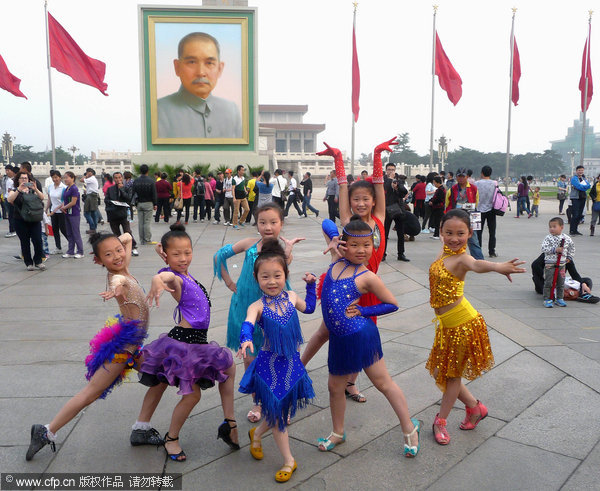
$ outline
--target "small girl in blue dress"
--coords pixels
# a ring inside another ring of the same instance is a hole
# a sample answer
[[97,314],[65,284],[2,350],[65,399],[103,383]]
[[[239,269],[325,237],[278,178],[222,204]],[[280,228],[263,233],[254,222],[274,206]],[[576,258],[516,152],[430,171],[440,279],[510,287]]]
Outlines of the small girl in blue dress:
[[[215,276],[223,281],[233,293],[230,303],[227,326],[227,345],[232,351],[237,351],[239,347],[240,328],[246,316],[247,310],[250,305],[261,297],[262,293],[254,275],[254,266],[257,255],[261,252],[264,241],[271,240],[279,241],[284,248],[285,252],[286,264],[290,264],[292,260],[292,247],[304,238],[298,238],[288,240],[280,235],[284,223],[283,210],[277,203],[268,203],[259,207],[256,212],[257,229],[261,237],[257,242],[254,238],[245,238],[233,244],[227,244],[217,251],[213,260]],[[237,283],[232,280],[227,269],[227,259],[241,253],[245,253],[244,263]],[[248,413],[247,417],[250,422],[255,423],[261,420],[261,409],[259,405],[255,405]],[[261,330],[256,330],[253,340],[256,350],[260,349],[263,342]],[[244,363],[246,370],[255,356],[245,356]],[[286,289],[290,289],[290,285],[286,283]]]
[[251,304],[247,311],[246,319],[241,328],[239,358],[248,356],[247,349],[254,354],[253,338],[254,324],[258,323],[264,335],[264,342],[257,356],[245,373],[240,384],[240,392],[248,394],[254,393],[256,403],[261,404],[264,418],[260,425],[250,430],[249,435],[251,441],[250,452],[255,459],[261,460],[263,456],[261,437],[268,429],[272,429],[274,439],[284,459],[284,466],[274,475],[277,482],[287,482],[298,466],[291,452],[286,428],[289,418],[294,416],[297,408],[305,407],[315,395],[310,377],[300,359],[299,348],[303,341],[299,320],[296,309],[309,314],[314,312],[316,304],[316,276],[306,273],[304,279],[306,283],[306,300],[302,300],[295,292],[285,290],[288,271],[284,249],[275,241],[268,241],[263,244],[262,250],[254,264],[254,275],[263,293],[262,298]]
[[[398,310],[396,299],[376,274],[368,270],[364,264],[368,262],[373,251],[373,231],[368,223],[362,221],[358,215],[354,215],[351,220],[344,228],[342,239],[345,243],[344,257],[335,261],[331,264],[323,282],[321,304],[324,321],[329,332],[329,352],[328,356],[330,404],[333,430],[329,436],[318,440],[318,448],[322,451],[331,451],[335,446],[345,442],[344,417],[346,404],[345,389],[348,375],[363,370],[377,389],[385,395],[399,419],[404,435],[404,456],[415,457],[420,449],[419,434],[421,422],[410,416],[404,393],[391,378],[385,365],[378,328],[370,318]],[[373,293],[382,303],[370,306],[357,306],[360,296],[366,293]]]

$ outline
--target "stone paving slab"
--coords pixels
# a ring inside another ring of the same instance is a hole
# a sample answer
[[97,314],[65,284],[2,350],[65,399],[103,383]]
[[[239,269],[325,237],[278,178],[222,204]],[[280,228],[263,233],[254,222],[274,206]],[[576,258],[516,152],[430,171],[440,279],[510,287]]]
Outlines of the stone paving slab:
[[480,489],[504,491],[509,488],[516,490],[559,490],[562,484],[579,464],[579,460],[496,437],[492,437],[467,456],[429,487],[429,491],[442,491],[472,489]]
[[597,408],[600,404],[600,395],[571,377],[566,377],[557,384],[499,432],[498,436],[520,443],[533,446],[559,454],[580,459],[584,459],[598,441],[600,433],[600,421],[597,416]]
[[598,470],[600,467],[600,444],[599,442],[572,475],[562,488],[563,491],[569,491],[592,490],[598,488]]

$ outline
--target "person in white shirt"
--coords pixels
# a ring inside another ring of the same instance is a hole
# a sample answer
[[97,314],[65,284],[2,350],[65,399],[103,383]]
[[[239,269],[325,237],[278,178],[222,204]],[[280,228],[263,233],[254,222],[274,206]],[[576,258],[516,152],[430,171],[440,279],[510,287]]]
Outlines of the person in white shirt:
[[224,208],[224,216],[225,220],[224,225],[227,226],[231,225],[231,223],[233,212],[233,189],[232,170],[228,168],[225,172],[225,177],[223,185],[224,199],[223,210]]
[[99,188],[98,180],[95,176],[95,171],[91,168],[87,168],[83,178],[79,181],[84,182],[85,191],[84,194],[84,216],[89,226],[88,234],[94,233],[96,230],[98,222],[98,216],[97,212],[98,210]]
[[62,254],[61,241],[60,233],[68,240],[67,235],[65,216],[61,209],[63,202],[63,193],[66,187],[62,180],[61,172],[54,170],[50,170],[50,178],[52,183],[47,189],[48,200],[45,209],[46,214],[50,218],[53,231],[56,249],[50,252],[53,254]]
[[276,169],[274,173],[275,176],[272,193],[273,201],[277,203],[282,208],[284,208],[284,204],[283,193],[287,186],[287,182],[283,175],[282,170]]
[[298,204],[298,196],[297,181],[293,176],[295,172],[291,170],[287,172],[290,180],[288,187],[289,192],[288,201],[285,209],[284,216],[287,217],[290,208],[292,204],[293,204],[299,216],[303,216],[302,210],[300,208]]

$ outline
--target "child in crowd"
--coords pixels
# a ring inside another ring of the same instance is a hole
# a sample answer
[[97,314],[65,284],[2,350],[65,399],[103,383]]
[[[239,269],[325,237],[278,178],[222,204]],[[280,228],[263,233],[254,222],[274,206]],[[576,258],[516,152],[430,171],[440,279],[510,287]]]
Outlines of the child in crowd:
[[[329,332],[329,352],[328,356],[330,405],[333,429],[329,436],[318,440],[318,450],[328,451],[345,442],[344,419],[346,403],[345,390],[348,376],[363,370],[378,390],[383,393],[396,413],[404,434],[404,456],[415,457],[420,449],[419,433],[422,423],[410,416],[403,392],[391,378],[385,364],[378,330],[371,318],[398,310],[396,300],[379,277],[365,266],[373,252],[373,230],[356,214],[344,228],[342,238],[345,242],[344,257],[331,263],[322,286],[321,302],[323,318]],[[380,303],[370,306],[358,306],[358,300],[366,293],[374,294]]]
[[[256,212],[256,220],[258,232],[262,237],[257,241],[252,238],[245,238],[232,245],[228,244],[217,251],[214,257],[214,274],[220,279],[224,281],[226,285],[233,293],[230,304],[227,328],[227,346],[232,350],[237,351],[239,347],[240,330],[246,316],[248,307],[254,302],[261,298],[262,294],[260,287],[254,276],[254,263],[266,240],[273,240],[280,241],[285,250],[287,265],[291,263],[293,246],[304,238],[296,238],[289,241],[280,235],[284,223],[283,210],[277,203],[272,202],[259,206]],[[239,253],[245,253],[244,263],[237,284],[232,280],[227,269],[227,260]],[[247,417],[250,422],[255,423],[261,419],[261,407],[256,403],[248,413]],[[255,330],[253,340],[253,345],[258,351],[262,347],[263,339],[262,330]],[[244,358],[244,363],[246,370],[255,357],[249,355]],[[286,289],[291,289],[288,283]]]
[[99,398],[104,399],[116,385],[120,384],[125,377],[129,369],[138,367],[139,359],[139,351],[143,340],[146,336],[149,317],[149,309],[145,301],[145,293],[128,269],[131,258],[132,238],[127,232],[119,237],[113,234],[99,233],[91,236],[89,240],[93,248],[94,262],[107,269],[107,290],[99,294],[106,301],[114,297],[119,305],[120,314],[109,320],[106,325],[90,342],[90,353],[85,361],[87,368],[86,378],[90,382],[66,403],[50,423],[46,425],[36,424],[31,427],[31,441],[26,454],[26,460],[31,460],[36,453],[49,443],[54,452],[57,431],[75,418],[80,411]]
[[151,387],[146,396],[136,425],[148,423],[167,385],[177,386],[182,399],[174,409],[169,429],[164,438],[165,451],[170,459],[177,462],[185,462],[186,456],[179,443],[179,433],[188,416],[201,398],[200,390],[210,388],[218,381],[225,421],[219,427],[217,436],[235,450],[239,449],[234,413],[233,396],[235,369],[231,352],[214,342],[207,342],[207,332],[210,321],[210,302],[205,288],[191,276],[188,270],[193,257],[192,242],[183,225],[175,223],[161,239],[162,252],[166,255],[167,268],[163,268],[153,277],[151,289],[147,297],[150,306],[154,300],[158,306],[159,298],[163,291],[169,291],[177,303],[173,317],[176,325],[170,332],[161,334],[158,339],[143,348],[143,361],[139,370],[141,374],[140,382]]
[[[555,304],[561,307],[566,307],[567,305],[563,298],[564,293],[565,266],[567,261],[571,261],[574,257],[575,249],[574,243],[569,235],[563,233],[564,223],[563,219],[559,217],[554,217],[549,222],[549,233],[544,239],[542,243],[541,249],[544,254],[544,285],[543,294],[545,307],[550,308]],[[553,285],[555,288],[554,303],[552,295]],[[552,285],[556,279],[556,284]]]
[[310,377],[300,359],[298,348],[303,341],[300,324],[296,309],[309,314],[314,312],[316,304],[316,276],[306,273],[304,279],[306,283],[306,300],[302,300],[295,292],[285,290],[288,268],[285,252],[278,242],[271,240],[265,242],[254,264],[254,275],[263,293],[262,298],[249,306],[246,318],[241,328],[239,357],[247,357],[248,349],[254,354],[253,333],[256,322],[264,333],[264,343],[257,356],[247,370],[240,384],[240,392],[248,394],[254,393],[256,402],[261,405],[264,418],[260,425],[250,430],[249,435],[251,441],[250,454],[259,461],[264,457],[260,438],[271,428],[276,443],[284,459],[284,466],[274,475],[277,482],[288,482],[298,465],[291,453],[286,429],[290,418],[294,416],[297,408],[305,407],[315,395]]
[[539,214],[540,192],[540,187],[535,187],[531,197],[533,198],[532,203],[531,214],[538,218]]
[[436,442],[441,445],[446,445],[451,441],[447,429],[447,418],[457,399],[465,404],[466,416],[460,426],[461,430],[472,430],[488,413],[487,408],[473,396],[461,380],[462,377],[472,380],[493,367],[494,360],[488,336],[486,323],[481,314],[476,311],[463,295],[465,275],[469,272],[484,273],[493,271],[506,275],[511,282],[510,274],[526,272],[524,268],[518,268],[524,261],[513,260],[502,263],[496,263],[483,260],[477,260],[465,252],[468,240],[473,234],[469,214],[462,209],[453,209],[442,217],[440,232],[444,250],[429,268],[430,293],[430,303],[436,314],[436,329],[434,343],[426,367],[443,393],[441,406],[433,424],[433,431]]

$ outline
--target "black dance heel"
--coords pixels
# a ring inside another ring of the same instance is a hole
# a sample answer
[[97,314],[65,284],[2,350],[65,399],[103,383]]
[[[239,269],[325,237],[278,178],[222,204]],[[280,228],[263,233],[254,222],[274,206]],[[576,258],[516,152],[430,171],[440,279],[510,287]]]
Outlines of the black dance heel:
[[233,427],[229,425],[229,422],[237,423],[235,419],[231,419],[225,418],[224,422],[218,427],[218,432],[217,439],[221,438],[231,449],[236,450],[240,450],[240,445],[232,441],[230,434],[231,434],[231,430],[237,428],[237,424]]
[[177,454],[171,454],[167,451],[166,447],[166,443],[175,441],[179,441],[179,437],[173,438],[167,432],[164,438],[164,443],[163,445],[167,454],[170,459],[176,462],[182,462],[186,461],[187,457],[183,450]]

